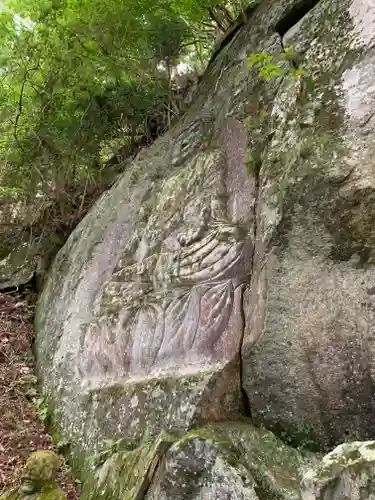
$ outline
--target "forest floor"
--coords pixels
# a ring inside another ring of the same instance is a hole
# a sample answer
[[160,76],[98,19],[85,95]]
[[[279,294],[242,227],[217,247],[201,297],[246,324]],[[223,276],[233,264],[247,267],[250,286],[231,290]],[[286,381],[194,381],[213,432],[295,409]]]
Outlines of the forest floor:
[[[30,453],[38,449],[53,449],[53,443],[38,417],[38,397],[36,379],[34,372],[34,360],[31,349],[33,337],[32,319],[33,315],[33,304],[22,297],[9,294],[0,293],[0,495],[5,489],[15,486],[18,480],[18,473]],[[68,500],[75,500],[79,498],[75,483],[69,472],[69,467],[64,465],[58,479],[58,483],[62,490],[67,494]]]

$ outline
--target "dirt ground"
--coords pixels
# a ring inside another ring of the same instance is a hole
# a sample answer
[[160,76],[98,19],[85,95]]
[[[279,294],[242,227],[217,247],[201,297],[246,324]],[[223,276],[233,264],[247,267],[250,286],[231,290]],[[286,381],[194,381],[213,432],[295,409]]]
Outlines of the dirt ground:
[[[24,298],[20,295],[0,294],[0,494],[6,489],[17,484],[17,474],[30,453],[38,449],[53,449],[52,440],[38,419],[36,379],[33,370],[33,357],[31,351],[33,332],[32,324],[33,308],[32,304]],[[67,495],[69,500],[75,500],[79,498],[78,491],[66,465],[62,469],[59,479],[59,485]]]

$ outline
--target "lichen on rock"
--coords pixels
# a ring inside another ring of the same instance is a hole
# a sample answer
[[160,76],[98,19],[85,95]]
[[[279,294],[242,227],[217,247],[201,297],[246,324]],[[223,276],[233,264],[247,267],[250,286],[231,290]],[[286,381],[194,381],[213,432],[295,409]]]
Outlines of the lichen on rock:
[[211,425],[193,430],[176,440],[170,447],[161,461],[146,496],[146,500],[206,500],[214,498],[218,500],[234,499],[239,500],[301,500],[299,483],[305,470],[314,463],[313,455],[303,455],[285,445],[268,431],[257,429],[245,422],[225,422]]
[[91,468],[87,470],[81,498],[85,500],[114,500],[120,498],[129,500],[204,500],[208,499],[225,500],[229,498],[239,500],[301,500],[299,484],[304,472],[316,462],[315,457],[311,454],[303,454],[286,446],[268,431],[256,429],[247,422],[224,422],[194,429],[186,433],[177,431],[173,434],[161,433],[156,439],[146,435],[134,450],[125,449],[120,441],[109,454],[103,453],[92,462]]
[[142,500],[150,485],[160,460],[174,441],[174,437],[166,433],[162,433],[155,439],[145,437],[140,444],[133,450],[119,449],[105,459],[103,463],[91,461],[92,465],[86,474],[86,478],[81,495],[82,500],[95,500],[103,498],[108,499]]
[[323,459],[317,466],[306,473],[301,484],[303,500],[373,500],[375,493],[375,441],[368,441],[364,442],[351,442],[340,445],[327,455]]

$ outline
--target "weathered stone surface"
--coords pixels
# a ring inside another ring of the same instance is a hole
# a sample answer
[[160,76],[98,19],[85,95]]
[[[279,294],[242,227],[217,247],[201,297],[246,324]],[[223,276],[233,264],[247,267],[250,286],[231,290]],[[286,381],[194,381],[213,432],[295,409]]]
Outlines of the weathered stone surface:
[[[365,438],[375,433],[373,393],[374,351],[374,289],[375,197],[373,108],[375,95],[371,76],[374,72],[374,8],[364,0],[263,0],[254,10],[249,21],[224,44],[202,80],[197,97],[181,123],[140,155],[79,225],[57,257],[36,311],[36,351],[40,381],[52,405],[54,426],[72,443],[72,457],[81,463],[103,449],[105,439],[127,438],[137,445],[146,430],[154,437],[164,430],[186,431],[203,422],[236,418],[247,411],[241,388],[245,388],[253,420],[283,433],[290,441],[329,445],[350,438]],[[278,62],[292,42],[299,57],[282,63],[284,72],[267,82],[248,63],[250,53],[268,51]],[[295,78],[294,71],[297,59],[306,71],[304,79]]]
[[41,283],[50,263],[63,243],[62,237],[45,227],[43,216],[46,211],[50,210],[50,204],[44,199],[36,199],[34,204],[27,203],[16,196],[3,198],[0,192],[0,290],[18,287],[28,283],[34,278]]
[[304,455],[293,449],[289,448],[268,431],[256,429],[248,422],[227,422],[196,429],[184,435],[178,432],[174,435],[162,433],[155,439],[145,436],[139,446],[131,450],[127,449],[128,443],[121,440],[117,443],[112,443],[109,448],[92,459],[90,469],[86,474],[84,486],[81,496],[82,500],[112,499],[125,498],[129,500],[188,500],[197,499],[290,500],[301,500],[299,485],[304,473],[316,462],[314,455]]
[[[179,126],[139,156],[133,165],[110,191],[105,194],[74,232],[56,259],[39,304],[36,316],[38,370],[46,392],[53,402],[55,422],[81,453],[93,453],[104,439],[125,434],[135,439],[142,435],[146,427],[154,432],[175,427],[186,429],[200,420],[234,418],[243,412],[243,397],[240,385],[240,347],[243,331],[242,294],[249,280],[252,255],[252,235],[255,182],[246,172],[244,161],[247,139],[244,126],[240,120],[228,115],[233,92],[224,88],[215,104],[204,99]],[[245,85],[250,71],[247,64],[245,43],[240,43],[243,53],[225,78],[230,83],[239,70],[243,73],[239,85]],[[210,85],[213,93],[217,79],[212,77]]]
[[[247,281],[251,255],[247,208],[239,204],[242,190],[251,190],[252,185],[241,165],[226,175],[227,161],[218,148],[206,153],[199,152],[166,179],[158,182],[145,178],[151,159],[146,157],[122,178],[115,188],[104,196],[93,211],[82,223],[57,258],[48,284],[43,294],[37,315],[37,347],[40,372],[47,390],[57,401],[55,414],[65,431],[81,449],[96,447],[99,439],[111,438],[114,432],[139,437],[147,426],[160,433],[160,426],[187,428],[204,413],[210,418],[216,416],[228,418],[241,412],[242,398],[239,373],[239,351],[243,327],[242,290]],[[234,194],[227,193],[227,182],[237,183],[242,188]],[[145,170],[136,184],[130,179],[141,167]],[[178,139],[173,153],[183,139]]]
[[[209,69],[200,89],[199,96],[182,122],[149,149],[142,152],[114,187],[103,196],[74,232],[56,259],[36,313],[36,350],[40,377],[53,405],[55,423],[81,454],[87,455],[99,449],[103,439],[125,435],[137,440],[146,428],[157,434],[163,429],[177,428],[187,429],[199,421],[234,418],[244,411],[240,377],[240,350],[244,326],[242,299],[250,278],[253,253],[254,210],[257,188],[256,178],[248,175],[245,166],[245,157],[249,144],[257,150],[262,147],[265,122],[257,124],[257,117],[277,93],[279,79],[269,82],[259,79],[256,70],[248,68],[248,54],[262,46],[273,54],[282,54],[281,39],[273,32],[265,40],[263,28],[241,31],[221,52]],[[283,6],[271,5],[257,14],[271,26],[291,3]],[[243,121],[248,116],[254,117],[250,140]]]
[[264,429],[257,428],[246,422],[226,422],[210,424],[206,427],[215,434],[217,440],[230,441],[240,454],[242,461],[249,470],[257,485],[256,489],[261,500],[265,499],[290,500],[300,500],[300,482],[304,473],[318,460],[313,453],[299,451],[286,445],[272,433]]
[[323,458],[322,462],[315,468],[306,473],[301,483],[303,500],[374,500],[375,496],[375,441],[368,441],[366,442],[353,442],[340,445]]
[[113,454],[110,450],[92,458],[90,470],[87,474],[83,489],[81,496],[81,500],[93,500],[102,498],[111,499],[142,500],[149,488],[157,467],[162,458],[175,439],[166,433],[162,433],[155,440],[149,439],[143,439],[142,443],[136,448],[132,450],[126,450],[120,440],[115,448],[117,448]]
[[28,242],[22,241],[17,241],[18,247],[19,248],[8,251],[4,257],[0,259],[0,290],[4,290],[23,285],[31,281],[34,276],[41,268],[41,264],[43,259],[41,249],[37,245],[33,246]]
[[256,490],[256,484],[249,471],[239,460],[234,451],[222,444],[217,443],[213,437],[192,433],[173,445],[166,454],[162,461],[151,486],[146,496],[146,500],[208,500],[212,498],[223,500],[230,498],[234,500],[259,500]]
[[350,439],[368,439],[375,434],[374,376],[375,360],[374,340],[375,310],[374,294],[375,230],[375,131],[374,126],[375,92],[374,85],[375,63],[375,10],[373,2],[357,0],[321,0],[300,22],[284,35],[283,45],[293,44],[307,76],[303,85],[286,76],[282,82],[269,114],[269,125],[272,135],[262,158],[257,209],[256,244],[251,290],[246,295],[244,308],[246,323],[243,350],[243,384],[249,399],[254,419],[276,430],[285,430],[298,441],[301,427],[312,426],[311,438],[321,445],[331,445]]
[[290,449],[279,441],[270,432],[254,429],[250,424],[225,423],[192,431],[171,446],[161,461],[154,479],[146,496],[146,500],[229,500],[301,500],[299,482],[306,467],[311,464],[311,460],[302,457],[296,450]]

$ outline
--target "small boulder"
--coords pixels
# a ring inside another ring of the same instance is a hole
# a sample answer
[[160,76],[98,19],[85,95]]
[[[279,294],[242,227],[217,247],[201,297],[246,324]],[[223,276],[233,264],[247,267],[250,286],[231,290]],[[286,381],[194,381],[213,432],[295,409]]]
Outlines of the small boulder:
[[363,442],[355,441],[357,442],[345,443],[340,445],[327,455],[323,459],[317,467],[308,471],[305,475],[301,483],[303,500],[373,500],[375,497],[375,441],[367,441]]
[[297,451],[286,446],[271,433],[261,429],[257,429],[247,423],[233,422],[225,422],[193,430],[171,445],[161,461],[147,493],[146,500],[276,500],[301,500],[299,484],[304,471],[314,459],[313,455],[308,454],[304,456]]
[[239,453],[230,443],[220,442],[216,440],[214,435],[202,430],[189,433],[171,447],[162,460],[146,496],[146,500],[208,500],[212,498],[219,500],[259,500],[256,490],[256,484],[250,472],[241,461]]

